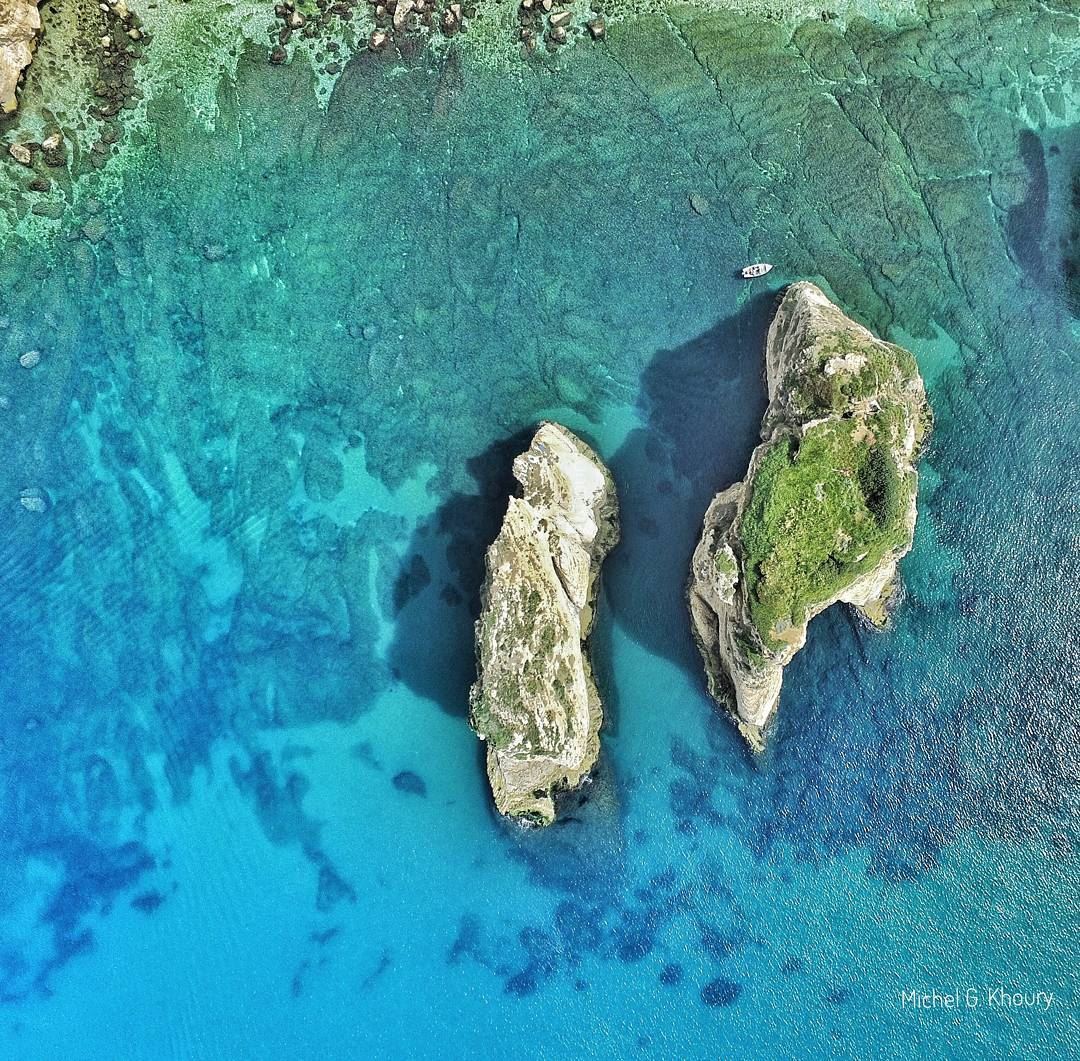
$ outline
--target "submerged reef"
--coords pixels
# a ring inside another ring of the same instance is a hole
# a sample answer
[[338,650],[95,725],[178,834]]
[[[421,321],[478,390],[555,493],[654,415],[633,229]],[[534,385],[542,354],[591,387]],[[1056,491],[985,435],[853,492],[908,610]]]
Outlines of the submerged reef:
[[562,426],[547,421],[539,427],[528,450],[514,460],[513,472],[524,493],[511,499],[499,534],[487,553],[487,573],[482,594],[482,613],[476,625],[478,679],[470,693],[471,725],[487,746],[487,770],[496,805],[501,813],[528,823],[546,825],[556,819],[555,793],[579,786],[596,764],[603,711],[586,651],[586,641],[593,625],[601,564],[619,537],[617,497],[611,474],[591,448]]
[[[1000,2],[973,11],[961,3],[936,4],[929,12],[914,0],[835,0],[825,9],[809,0],[700,0],[687,4],[661,0],[474,0],[470,4],[451,0],[320,0],[153,3],[146,0],[71,0],[41,8],[37,50],[23,78],[17,114],[0,115],[0,178],[12,191],[0,200],[0,237],[38,240],[71,234],[96,243],[108,223],[89,207],[110,202],[133,172],[156,164],[188,124],[229,139],[236,94],[252,92],[254,66],[264,67],[260,92],[273,93],[280,117],[282,101],[310,98],[327,111],[359,78],[381,81],[380,69],[400,75],[437,71],[441,86],[434,109],[443,118],[470,84],[497,75],[511,79],[528,96],[545,93],[548,75],[570,76],[572,65],[588,68],[597,83],[638,68],[637,88],[660,116],[668,93],[707,91],[740,135],[747,135],[752,170],[788,159],[790,138],[774,141],[767,128],[775,119],[786,131],[791,120],[826,121],[835,103],[860,132],[850,149],[892,151],[926,124],[934,126],[934,144],[951,146],[948,153],[916,143],[897,161],[902,170],[957,157],[971,145],[953,142],[954,116],[927,118],[931,102],[920,97],[917,119],[906,96],[890,87],[908,78],[912,65],[967,89],[982,75],[937,53],[945,36],[934,29],[947,19],[960,40],[1011,39],[1031,5]],[[1013,73],[1031,121],[1061,120],[1074,89],[1068,65],[1076,18],[1060,14],[1039,20],[1042,37]],[[761,85],[777,70],[762,58],[780,53],[786,77],[811,77],[803,100],[824,96],[805,116],[774,109],[775,98],[714,100],[720,84]],[[25,0],[0,0],[0,48],[17,29],[16,10],[37,19],[37,9]],[[612,125],[596,95],[588,104],[589,120],[601,133]],[[882,129],[873,113],[880,89],[887,110],[900,110],[899,120]],[[906,263],[888,261],[881,268],[890,284],[900,279]],[[36,145],[60,136],[64,154],[39,152]],[[1014,186],[995,189],[995,202],[1005,209]],[[898,30],[906,43],[902,52],[883,45]],[[743,192],[751,216],[757,181]],[[16,44],[20,62],[29,61],[29,45]],[[378,112],[388,114],[395,104],[383,97]],[[975,172],[957,164],[955,173]]]
[[[0,92],[6,117],[0,124],[4,149],[0,178],[9,192],[3,199],[3,221],[30,217],[39,224],[39,231],[48,232],[48,224],[65,217],[81,178],[104,167],[118,153],[126,132],[145,124],[144,93],[135,74],[151,35],[143,31],[140,17],[122,0],[97,3],[75,0],[61,8],[48,4],[40,13],[32,4],[0,2],[0,53],[15,61],[13,66],[0,59]],[[96,243],[101,220],[91,222],[86,239]],[[25,70],[25,85],[14,95],[20,69]],[[30,42],[20,47],[4,44],[10,40]],[[32,67],[30,45],[36,46]]]
[[896,581],[898,560],[911,549],[916,518],[917,459],[932,424],[924,388],[914,357],[904,349],[880,340],[841,312],[816,285],[800,281],[787,289],[770,327],[765,351],[769,401],[762,425],[762,442],[754,451],[745,478],[715,496],[706,513],[702,535],[693,556],[689,600],[695,636],[704,660],[710,694],[733,712],[738,727],[754,749],[763,749],[767,727],[777,711],[784,668],[805,643],[809,620],[838,601],[852,604],[874,625],[884,625]]

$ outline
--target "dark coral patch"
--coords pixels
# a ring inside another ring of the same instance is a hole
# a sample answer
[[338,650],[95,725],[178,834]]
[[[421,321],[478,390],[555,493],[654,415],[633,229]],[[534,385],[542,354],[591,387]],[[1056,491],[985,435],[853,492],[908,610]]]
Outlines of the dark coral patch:
[[130,905],[135,909],[147,914],[150,914],[157,910],[166,899],[159,891],[151,890],[140,894],[132,898]]
[[531,967],[527,967],[507,979],[504,986],[505,993],[519,998],[529,996],[537,990],[538,984],[535,974]]
[[394,775],[392,783],[397,790],[413,795],[425,797],[427,793],[426,783],[419,775],[412,771],[404,770]]
[[651,952],[654,942],[652,935],[645,930],[628,926],[624,926],[616,932],[616,953],[620,961],[627,963],[634,963],[642,960]]
[[481,927],[479,918],[471,914],[466,914],[461,917],[457,935],[448,952],[446,958],[447,964],[456,964],[465,957],[478,958],[480,945]]
[[663,966],[659,975],[659,982],[665,986],[675,986],[681,983],[684,975],[683,970],[681,965],[677,963],[668,963]]
[[745,945],[743,940],[730,933],[722,932],[712,926],[705,926],[702,931],[702,946],[709,957],[716,961],[721,961],[739,950]]
[[319,872],[316,901],[316,907],[321,912],[326,912],[334,908],[338,903],[346,901],[351,902],[356,902],[356,894],[352,887],[328,864],[323,864]]
[[701,999],[703,1004],[710,1007],[725,1007],[733,1005],[742,993],[742,984],[722,977],[718,977],[705,985],[701,990]]
[[826,1004],[834,1006],[844,1005],[850,1001],[852,997],[852,990],[847,987],[840,986],[833,987],[824,993],[823,1000]]
[[805,972],[806,966],[804,960],[800,957],[796,955],[789,955],[784,958],[780,970],[784,975],[790,975],[801,974]]

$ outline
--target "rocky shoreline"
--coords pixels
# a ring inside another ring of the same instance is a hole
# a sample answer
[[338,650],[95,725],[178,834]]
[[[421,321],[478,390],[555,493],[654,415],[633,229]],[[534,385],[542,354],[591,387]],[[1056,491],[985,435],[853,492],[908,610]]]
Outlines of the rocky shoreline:
[[487,748],[487,771],[496,806],[501,813],[524,824],[547,825],[556,819],[556,794],[579,786],[594,768],[599,754],[603,708],[588,659],[587,640],[593,626],[601,565],[619,538],[617,495],[610,472],[593,450],[563,426],[546,421],[539,427],[528,450],[514,460],[513,470],[523,495],[511,498],[499,535],[487,551],[481,615],[475,626],[478,678],[470,693],[470,723]]
[[770,402],[762,423],[762,443],[754,450],[745,478],[717,495],[709,507],[693,560],[688,596],[695,638],[702,653],[710,695],[728,710],[751,747],[761,751],[779,704],[784,668],[805,643],[810,619],[839,601],[853,605],[871,624],[884,625],[896,584],[898,562],[911,548],[916,518],[917,461],[932,425],[923,383],[911,353],[879,339],[845,315],[814,285],[803,281],[788,288],[776,312],[766,342],[766,368]]
[[[88,218],[72,216],[82,198],[108,201],[124,169],[153,154],[161,128],[153,115],[175,111],[196,128],[213,129],[234,88],[249,75],[253,64],[271,64],[263,89],[311,96],[313,104],[326,109],[348,67],[357,60],[361,71],[384,63],[396,72],[408,63],[440,70],[460,96],[472,69],[514,78],[526,92],[536,91],[536,79],[568,69],[571,52],[584,64],[619,69],[641,39],[644,57],[662,55],[679,84],[710,71],[697,54],[731,38],[723,53],[743,51],[740,41],[760,29],[776,41],[788,36],[833,42],[857,15],[879,28],[926,22],[913,0],[837,0],[826,10],[802,0],[698,0],[683,6],[664,0],[387,0],[257,0],[244,4],[218,5],[206,0],[167,5],[139,0],[78,0],[38,7],[29,0],[0,0],[0,48],[6,56],[7,83],[18,84],[18,110],[0,115],[0,177],[14,188],[0,210],[0,232],[35,241],[78,231]],[[67,165],[53,168],[35,147],[59,132],[66,146]],[[1053,65],[1035,63],[1032,76],[1045,81]],[[450,91],[438,95],[435,112],[441,114]],[[22,171],[28,148],[33,159],[32,174]],[[16,90],[12,87],[4,105],[14,106]]]
[[0,113],[9,114],[15,111],[18,105],[17,90],[26,68],[30,65],[42,26],[37,0],[0,0]]

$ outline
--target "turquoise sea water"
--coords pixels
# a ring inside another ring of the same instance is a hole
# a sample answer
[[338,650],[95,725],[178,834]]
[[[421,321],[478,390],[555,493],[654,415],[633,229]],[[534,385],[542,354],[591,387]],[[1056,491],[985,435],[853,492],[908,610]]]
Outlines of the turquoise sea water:
[[[1066,287],[1080,153],[1074,94],[1080,39],[1067,5],[955,5],[905,32],[814,24],[801,31],[688,13],[612,31],[609,42],[508,79],[483,73],[462,50],[402,67],[365,58],[349,64],[323,114],[298,69],[244,63],[210,134],[167,98],[152,107],[154,146],[116,194],[71,209],[53,246],[9,245],[2,259],[0,538],[0,1056],[13,1058],[714,1057],[1066,1057],[1075,1048],[1077,704],[1077,309]],[[916,548],[902,566],[907,593],[887,634],[872,633],[843,611],[821,616],[787,675],[780,725],[769,754],[756,763],[707,699],[682,600],[688,558],[709,496],[742,474],[764,407],[761,346],[777,291],[800,276],[824,283],[847,311],[917,353],[938,421],[923,473]],[[609,560],[594,655],[609,713],[600,775],[560,824],[543,833],[513,830],[492,814],[479,748],[464,719],[482,555],[503,514],[511,458],[545,415],[579,429],[612,465],[621,494],[625,540]],[[978,991],[976,1009],[912,1011],[901,991]],[[1003,1008],[986,991],[1054,992],[1050,1008]],[[734,271],[762,257],[778,267],[751,289]],[[90,215],[107,222],[100,242],[79,235]],[[28,488],[48,500],[43,514],[18,503]],[[16,358],[34,347],[42,363],[26,371]]]

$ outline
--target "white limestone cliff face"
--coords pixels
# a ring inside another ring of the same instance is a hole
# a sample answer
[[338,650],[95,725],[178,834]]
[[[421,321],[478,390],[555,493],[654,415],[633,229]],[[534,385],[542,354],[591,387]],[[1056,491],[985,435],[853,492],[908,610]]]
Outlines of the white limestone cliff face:
[[514,461],[514,474],[522,487],[522,496],[511,498],[499,535],[488,550],[481,616],[476,625],[478,678],[470,693],[470,721],[487,748],[487,770],[497,809],[508,816],[532,824],[548,824],[556,818],[555,796],[584,782],[597,761],[603,711],[588,659],[586,642],[592,627],[601,564],[619,536],[617,499],[611,474],[592,450],[567,429],[547,421],[539,427],[528,450]]
[[31,63],[34,47],[41,31],[41,21],[36,0],[0,0],[0,113],[7,114],[17,110],[16,90],[23,72]]

